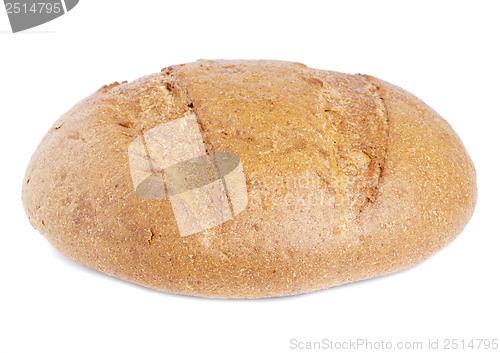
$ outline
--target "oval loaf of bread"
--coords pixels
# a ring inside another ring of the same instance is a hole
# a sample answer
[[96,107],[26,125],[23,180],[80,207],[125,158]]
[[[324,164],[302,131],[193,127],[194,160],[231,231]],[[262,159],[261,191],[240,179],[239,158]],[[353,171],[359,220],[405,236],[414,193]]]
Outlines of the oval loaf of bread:
[[157,290],[204,297],[239,298],[259,298],[304,293],[403,270],[426,259],[451,242],[460,233],[472,215],[476,200],[476,177],[473,165],[457,134],[435,111],[405,90],[371,76],[345,74],[309,68],[301,64],[278,61],[248,61],[202,60],[192,63],[173,66],[130,83],[109,84],[76,105],[53,125],[32,157],[25,176],[22,199],[31,224],[68,258],[107,274]]

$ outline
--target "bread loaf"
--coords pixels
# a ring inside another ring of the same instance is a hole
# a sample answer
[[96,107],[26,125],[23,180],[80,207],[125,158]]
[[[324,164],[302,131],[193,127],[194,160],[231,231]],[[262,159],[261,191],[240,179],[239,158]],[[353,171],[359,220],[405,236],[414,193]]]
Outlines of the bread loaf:
[[462,143],[448,123],[422,101],[402,89],[372,76],[345,74],[309,68],[302,64],[278,61],[248,61],[202,60],[192,63],[173,66],[130,83],[115,83],[104,87],[76,105],[53,125],[34,153],[26,172],[22,194],[25,210],[32,225],[68,258],[107,274],[157,290],[204,297],[259,298],[304,293],[403,270],[426,259],[451,242],[460,233],[472,215],[476,200],[475,169]]

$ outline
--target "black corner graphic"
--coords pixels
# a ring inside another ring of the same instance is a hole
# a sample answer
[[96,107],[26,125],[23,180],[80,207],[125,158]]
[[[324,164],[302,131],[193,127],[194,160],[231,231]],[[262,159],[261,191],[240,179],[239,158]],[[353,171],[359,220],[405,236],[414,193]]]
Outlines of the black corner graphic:
[[48,0],[41,2],[38,0],[4,0],[6,10],[13,33],[19,32],[31,28],[38,26],[57,18],[63,15],[72,9],[78,4],[79,0]]
[[77,4],[79,0],[65,0],[66,6],[66,10],[69,11],[74,8]]

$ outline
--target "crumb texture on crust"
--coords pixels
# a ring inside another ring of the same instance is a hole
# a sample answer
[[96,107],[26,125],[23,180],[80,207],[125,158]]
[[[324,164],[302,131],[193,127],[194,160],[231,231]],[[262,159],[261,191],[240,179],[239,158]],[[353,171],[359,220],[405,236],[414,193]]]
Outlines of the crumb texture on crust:
[[[370,76],[344,74],[308,68],[301,64],[277,61],[201,60],[166,68],[160,73],[144,77],[132,82],[115,83],[104,87],[79,103],[57,121],[45,136],[30,161],[23,184],[23,203],[31,223],[64,255],[84,265],[126,280],[163,291],[210,297],[268,297],[308,292],[404,269],[421,261],[447,244],[461,231],[472,214],[476,198],[474,167],[456,134],[438,114],[406,91]],[[206,151],[235,152],[241,159],[246,179],[249,206],[230,221],[186,237],[180,236],[172,207],[167,200],[146,199],[136,196],[131,178],[128,156],[129,143],[152,128],[187,115],[195,115]]]
[[382,101],[378,95],[377,88],[364,77],[312,69],[296,63],[268,61],[220,61],[201,60],[194,63],[168,68],[162,71],[173,86],[180,87],[189,105],[197,115],[208,149],[236,148],[251,160],[261,153],[266,157],[253,163],[254,169],[261,169],[266,172],[289,173],[291,168],[308,163],[318,176],[336,195],[335,204],[345,213],[354,218],[367,203],[375,199],[377,186],[384,163],[387,140],[387,120]]

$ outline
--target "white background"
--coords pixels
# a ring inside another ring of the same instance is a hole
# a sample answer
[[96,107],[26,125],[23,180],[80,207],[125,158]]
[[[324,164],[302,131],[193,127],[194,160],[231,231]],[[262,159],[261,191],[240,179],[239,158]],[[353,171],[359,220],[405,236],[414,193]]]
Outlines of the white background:
[[[500,99],[499,3],[495,1],[234,1],[111,1],[83,0],[67,15],[30,30],[12,35],[4,8],[0,14],[0,56],[1,182],[2,186],[0,264],[1,277],[0,352],[292,352],[290,340],[310,341],[329,339],[337,341],[364,338],[374,341],[423,341],[425,347],[429,339],[500,338],[499,282],[499,208],[498,139]],[[193,61],[200,58],[278,59],[302,62],[311,67],[351,73],[368,73],[407,89],[439,112],[458,132],[474,162],[478,173],[479,202],[471,222],[452,244],[423,264],[401,273],[305,295],[265,300],[210,300],[157,292],[108,277],[69,261],[55,251],[30,225],[21,205],[21,184],[29,158],[52,123],[75,103],[108,83],[135,79],[174,64]]]

